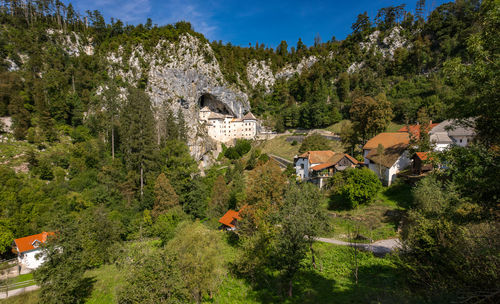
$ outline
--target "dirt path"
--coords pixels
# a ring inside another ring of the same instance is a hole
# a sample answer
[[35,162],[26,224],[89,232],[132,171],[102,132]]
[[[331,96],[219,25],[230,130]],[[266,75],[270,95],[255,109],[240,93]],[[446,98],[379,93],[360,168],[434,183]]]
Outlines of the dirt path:
[[8,296],[6,292],[0,292],[0,299],[4,299],[10,297],[19,295],[23,293],[33,291],[39,289],[40,287],[36,285],[32,285],[27,287],[10,290],[8,292]]
[[322,242],[328,243],[345,246],[351,246],[359,248],[363,250],[371,251],[376,255],[380,255],[382,256],[400,247],[400,243],[399,239],[395,238],[377,241],[373,243],[365,244],[367,243],[354,243],[346,242],[334,239],[317,237],[316,240]]

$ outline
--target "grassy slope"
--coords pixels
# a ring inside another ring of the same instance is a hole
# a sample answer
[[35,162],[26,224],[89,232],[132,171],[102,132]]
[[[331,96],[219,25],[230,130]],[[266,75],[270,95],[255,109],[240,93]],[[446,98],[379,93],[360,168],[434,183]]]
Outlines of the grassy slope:
[[409,207],[412,201],[411,192],[411,187],[403,183],[397,183],[390,187],[386,188],[380,193],[372,204],[364,206],[360,206],[356,209],[352,210],[329,210],[330,218],[330,222],[333,228],[325,236],[347,241],[349,233],[359,227],[359,233],[366,237],[376,240],[391,238],[397,236],[397,227],[401,216],[405,209]]
[[[337,134],[339,134],[341,131],[342,124],[350,120],[343,120],[326,128],[326,130],[331,131]],[[395,122],[390,122],[386,129],[386,132],[395,132],[405,125],[402,124],[394,123]]]
[[[279,295],[280,286],[275,277],[269,277],[266,282],[258,282],[252,285],[243,279],[236,278],[232,275],[228,276],[211,302],[216,303],[275,303],[279,302],[290,303],[369,303],[373,301],[387,303],[407,303],[411,302],[403,282],[401,275],[390,258],[376,258],[370,253],[358,252],[359,271],[358,276],[359,280],[356,286],[353,274],[354,261],[352,248],[321,243],[317,243],[313,246],[317,254],[317,260],[318,268],[307,267],[298,274],[294,282],[294,296],[290,299]],[[303,262],[310,265],[309,257]]]
[[[285,140],[288,136],[280,136],[273,139],[269,140],[259,143],[257,147],[264,153],[277,155],[286,159],[293,161],[294,156],[299,154],[298,150],[299,150],[301,144],[297,143],[295,146]],[[344,152],[344,148],[340,142],[334,141],[330,141],[330,146],[332,151],[339,152]]]

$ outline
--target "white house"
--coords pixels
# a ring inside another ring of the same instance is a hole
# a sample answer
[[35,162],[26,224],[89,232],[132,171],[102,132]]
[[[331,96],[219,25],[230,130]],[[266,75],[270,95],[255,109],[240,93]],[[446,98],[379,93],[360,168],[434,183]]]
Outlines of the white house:
[[[475,137],[475,130],[471,127],[466,127],[459,125],[456,120],[445,120],[439,124],[430,131],[430,140],[435,146],[434,150],[441,151],[447,148],[452,145],[457,145],[463,147],[467,146]],[[467,123],[471,124],[473,123],[470,119]]]
[[[389,185],[395,180],[397,173],[406,168],[411,164],[411,160],[407,150],[410,140],[409,134],[405,132],[395,132],[393,133],[388,132],[384,133],[381,133],[371,139],[363,146],[363,150],[365,165],[379,176],[379,178]],[[383,148],[383,152],[379,156],[378,149],[380,144]]]
[[213,112],[207,107],[203,107],[200,111],[199,116],[200,121],[206,123],[208,134],[211,138],[221,142],[227,142],[233,139],[237,139],[241,138],[246,139],[253,139],[257,134],[257,120],[253,114],[249,112],[240,119],[230,115]]
[[19,263],[30,269],[36,269],[44,262],[45,258],[43,255],[41,248],[41,244],[45,243],[47,239],[54,235],[54,232],[44,232],[34,235],[28,236],[14,240],[14,249],[18,255],[18,259]]
[[332,158],[335,156],[335,152],[328,150],[323,151],[308,151],[298,156],[294,156],[294,165],[297,176],[301,179],[308,179],[311,175],[312,167],[328,162]]

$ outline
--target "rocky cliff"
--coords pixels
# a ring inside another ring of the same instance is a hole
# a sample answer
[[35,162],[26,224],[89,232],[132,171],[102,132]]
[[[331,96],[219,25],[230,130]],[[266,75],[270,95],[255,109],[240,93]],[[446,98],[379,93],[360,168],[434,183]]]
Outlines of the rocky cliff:
[[206,154],[216,148],[216,144],[207,137],[205,131],[198,121],[199,110],[201,106],[208,105],[239,117],[250,109],[247,95],[234,86],[227,83],[224,78],[210,45],[188,34],[183,34],[177,43],[160,40],[153,50],[146,52],[142,45],[136,45],[127,59],[122,48],[106,56],[109,63],[108,74],[114,77],[120,77],[128,83],[137,84],[141,78],[147,78],[147,86],[146,91],[150,97],[158,119],[162,114],[164,109],[169,108],[175,112],[182,110],[188,124],[188,142],[193,156],[198,160],[203,159]]

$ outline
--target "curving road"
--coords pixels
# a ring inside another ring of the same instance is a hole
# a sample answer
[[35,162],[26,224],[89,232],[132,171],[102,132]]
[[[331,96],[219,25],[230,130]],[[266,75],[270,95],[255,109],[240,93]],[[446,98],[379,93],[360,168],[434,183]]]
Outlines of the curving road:
[[399,239],[395,238],[377,241],[373,243],[365,244],[367,243],[356,243],[346,242],[334,239],[317,237],[316,240],[322,242],[339,245],[346,246],[356,247],[364,250],[373,252],[376,255],[380,255],[382,256],[393,251],[401,246]]

